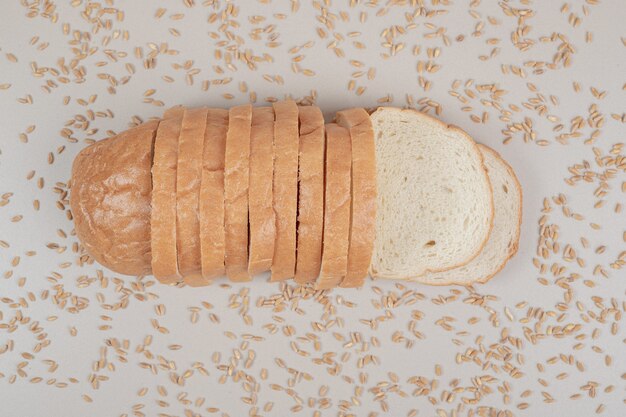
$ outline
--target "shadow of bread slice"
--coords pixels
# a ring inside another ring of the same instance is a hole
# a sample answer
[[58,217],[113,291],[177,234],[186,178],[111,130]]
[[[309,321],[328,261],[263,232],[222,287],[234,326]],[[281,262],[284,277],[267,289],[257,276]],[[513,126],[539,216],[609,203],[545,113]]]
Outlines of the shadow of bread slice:
[[151,273],[151,236],[150,229],[152,184],[150,175],[152,163],[154,139],[158,125],[158,121],[151,121],[104,140],[99,141],[82,150],[74,159],[70,184],[70,203],[77,236],[86,252],[103,266],[117,273],[128,275],[142,275]]
[[163,120],[159,123],[156,135],[152,168],[152,191],[151,232],[152,274],[162,283],[177,283],[182,278],[179,272],[177,257],[176,218],[176,181],[178,146],[178,140],[181,128],[182,117]]
[[249,229],[250,235],[248,272],[252,276],[269,270],[272,264],[276,231],[275,218],[273,206],[273,176],[274,156],[273,149],[274,127],[274,111],[272,107],[257,107],[252,109],[252,121],[250,143],[249,186]]
[[273,103],[275,115],[274,132],[274,153],[273,204],[276,215],[276,235],[273,262],[271,269],[271,281],[283,280],[294,277],[296,261],[296,235],[298,160],[299,139],[298,124],[298,108],[295,102],[291,100],[286,100]]
[[350,232],[348,256],[348,267],[347,274],[341,283],[341,287],[358,287],[362,286],[367,276],[372,257],[376,226],[376,163],[373,127],[368,113],[363,108],[354,108],[338,112],[336,118],[337,124],[348,129],[350,133],[352,146],[352,175]]
[[467,285],[477,282],[484,283],[504,268],[505,264],[514,256],[518,248],[522,215],[522,189],[512,168],[497,152],[486,146],[478,144],[484,158],[484,162],[493,190],[495,212],[494,225],[488,241],[478,256],[465,265],[448,271],[428,273],[416,278],[418,282],[435,285]]
[[248,271],[248,207],[250,143],[252,108],[249,104],[229,108],[229,122],[225,148],[225,167],[224,186],[225,208],[225,267],[228,278],[232,281],[240,282],[251,280]]
[[351,184],[351,149],[350,134],[347,129],[336,124],[332,123],[325,126],[326,138],[325,199],[323,241],[321,267],[320,275],[316,282],[316,289],[328,289],[333,288],[340,284],[347,274],[350,221],[351,196],[350,192]]
[[177,250],[179,270],[185,283],[193,286],[206,285],[207,281],[202,278],[201,269],[200,228],[198,213],[204,139],[204,133],[208,108],[195,108],[193,109],[184,109],[181,129],[178,142],[178,151],[176,195]]
[[299,111],[299,154],[298,181],[299,193],[297,221],[297,248],[295,282],[304,283],[314,281],[319,276],[321,259],[324,213],[324,175],[325,139],[324,118],[320,108],[313,106],[300,106]]
[[402,279],[416,278],[428,272],[444,271],[467,264],[479,254],[486,243],[493,224],[493,196],[481,153],[474,141],[463,131],[417,111],[382,107],[371,115],[375,135],[378,197],[377,204],[376,237],[370,273],[375,277]]
[[199,212],[202,275],[207,281],[225,274],[225,263],[224,194],[224,170],[226,137],[228,129],[228,109],[209,108],[208,111],[204,136],[203,163],[200,191]]

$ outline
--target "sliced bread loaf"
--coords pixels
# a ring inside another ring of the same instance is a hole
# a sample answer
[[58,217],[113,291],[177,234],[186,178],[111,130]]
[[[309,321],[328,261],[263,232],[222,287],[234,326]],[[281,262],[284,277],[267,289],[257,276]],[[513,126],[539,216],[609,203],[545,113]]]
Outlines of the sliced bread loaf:
[[203,165],[200,192],[199,212],[200,226],[200,235],[202,259],[202,276],[208,280],[225,275],[224,259],[225,255],[224,204],[224,176],[225,146],[228,127],[228,109],[209,108],[208,113],[204,138]]
[[274,127],[274,111],[272,107],[257,107],[252,109],[252,120],[250,143],[249,183],[249,229],[250,235],[248,272],[252,276],[260,273],[269,270],[272,264],[276,231],[275,218],[273,206],[273,172],[274,158],[273,149]]
[[75,157],[72,169],[70,204],[75,224],[76,233],[83,247],[99,264],[119,273],[129,275],[147,274],[151,272],[151,236],[150,229],[151,207],[151,177],[150,173],[153,156],[154,141],[159,121],[151,121],[107,139],[99,141],[85,148]]
[[325,143],[324,116],[317,106],[299,106],[300,135],[299,144],[299,165],[298,180],[299,194],[298,207],[297,254],[295,280],[298,284],[313,281],[319,276],[321,259],[324,213],[324,165]]
[[251,280],[248,271],[248,216],[249,202],[248,198],[249,180],[249,166],[252,107],[248,105],[242,105],[229,108],[229,123],[225,147],[225,173],[224,184],[225,206],[225,267],[227,276],[230,280],[238,282]]
[[522,190],[513,170],[497,152],[485,145],[478,145],[484,157],[484,162],[493,190],[495,211],[494,226],[489,239],[479,255],[467,264],[447,271],[427,273],[414,279],[419,282],[434,285],[449,285],[453,284],[466,285],[476,282],[484,283],[500,271],[515,254],[518,248],[522,215]]
[[362,108],[354,108],[338,112],[336,118],[338,124],[348,129],[350,133],[352,145],[352,169],[351,192],[352,196],[347,274],[341,283],[341,287],[361,287],[366,277],[371,261],[375,237],[376,201],[377,192],[376,187],[376,167],[374,133],[369,114]]
[[324,212],[324,222],[322,255],[320,275],[316,282],[316,289],[328,289],[333,288],[340,284],[346,275],[347,271],[350,222],[351,192],[351,147],[350,134],[347,129],[333,123],[326,125],[325,207]]
[[463,131],[417,111],[392,108],[380,108],[371,115],[375,133],[378,195],[377,202],[376,239],[370,272],[375,277],[406,279],[418,277],[428,272],[444,271],[467,264],[478,255],[486,243],[492,227],[494,214],[492,191],[480,151],[474,141]]

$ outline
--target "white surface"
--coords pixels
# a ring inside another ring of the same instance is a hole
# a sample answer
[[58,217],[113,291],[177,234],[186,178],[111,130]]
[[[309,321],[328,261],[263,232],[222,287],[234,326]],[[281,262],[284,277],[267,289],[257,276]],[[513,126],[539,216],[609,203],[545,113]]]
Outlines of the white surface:
[[[80,15],[88,2],[56,2],[57,23],[40,16],[26,18],[27,10],[18,1],[4,2],[0,25],[0,109],[0,193],[13,193],[8,204],[0,207],[0,239],[10,245],[0,249],[0,411],[1,416],[55,416],[182,415],[313,415],[316,409],[323,415],[409,415],[414,408],[419,416],[487,413],[483,406],[520,415],[621,416],[624,409],[624,310],[626,271],[609,268],[625,247],[626,215],[614,213],[615,203],[626,203],[621,187],[626,178],[623,169],[612,176],[604,207],[594,210],[596,184],[566,185],[567,168],[586,159],[597,172],[592,146],[582,144],[593,129],[583,126],[581,137],[559,145],[550,122],[522,104],[535,96],[526,83],[532,82],[547,101],[548,113],[560,119],[566,133],[574,116],[586,117],[593,102],[606,119],[594,146],[605,154],[625,136],[624,124],[610,116],[623,114],[626,52],[621,31],[626,13],[620,1],[606,1],[596,6],[573,1],[568,12],[560,12],[561,4],[549,1],[511,7],[535,9],[535,15],[525,21],[532,29],[523,36],[537,43],[525,53],[510,42],[518,19],[505,13],[494,1],[474,6],[474,18],[465,4],[426,7],[446,10],[450,13],[415,20],[417,27],[395,38],[406,45],[396,56],[383,60],[382,31],[392,25],[404,25],[409,6],[391,7],[386,14],[377,13],[382,6],[331,2],[330,13],[345,11],[350,20],[334,26],[346,58],[338,58],[327,46],[333,37],[317,37],[319,10],[306,1],[292,14],[290,1],[274,1],[269,4],[239,1],[239,27],[230,27],[255,54],[271,53],[274,61],[259,63],[256,72],[239,63],[235,72],[213,59],[217,41],[207,37],[220,23],[206,23],[211,11],[198,0],[192,9],[179,2],[130,1],[100,6],[123,9],[125,19],[98,31]],[[328,118],[341,107],[377,105],[377,99],[391,93],[391,105],[404,106],[406,93],[418,100],[424,96],[442,104],[442,120],[458,125],[502,154],[515,168],[524,190],[524,220],[519,254],[488,284],[475,288],[480,294],[492,296],[483,308],[469,303],[470,290],[460,287],[433,287],[389,281],[368,281],[362,290],[334,290],[324,302],[334,306],[326,317],[320,301],[300,300],[301,315],[287,306],[282,312],[254,306],[260,297],[280,293],[280,287],[261,278],[250,284],[229,286],[225,280],[204,289],[171,288],[151,283],[143,302],[135,297],[134,278],[123,277],[115,285],[110,271],[101,271],[110,281],[105,289],[97,280],[81,286],[86,277],[95,279],[99,266],[77,267],[71,249],[59,254],[45,246],[53,242],[70,248],[75,238],[58,236],[57,229],[69,234],[73,226],[56,206],[55,182],[67,182],[73,157],[84,145],[83,139],[106,137],[106,130],[123,131],[134,114],[146,118],[160,115],[164,108],[143,102],[146,89],[156,89],[152,98],[171,104],[228,106],[248,101],[238,84],[244,80],[259,100],[290,94],[297,98],[316,90],[317,102]],[[473,123],[459,101],[448,93],[455,79],[496,85],[507,92],[502,96],[503,108],[513,103],[521,109],[510,117],[515,121],[533,120],[538,139],[550,141],[549,147],[523,142],[519,132],[508,145],[501,144],[506,123],[477,99],[470,101],[477,116],[487,109],[491,116],[486,124]],[[586,266],[564,261],[560,253],[547,259],[548,272],[542,275],[533,265],[543,200],[564,193],[571,211],[582,214],[586,220],[565,219],[555,204],[548,223],[559,225],[561,251],[570,243]],[[570,66],[523,77],[501,73],[501,65],[520,66],[529,61],[552,60],[559,42],[541,42],[539,37],[561,32],[574,47]],[[61,83],[50,73],[35,78],[30,65],[56,67],[60,56],[68,62],[87,45],[93,53],[79,63],[87,69],[84,83]],[[240,370],[251,349],[257,355],[247,372],[257,383],[251,406],[241,400],[249,395],[241,381],[218,383],[237,348],[241,350]],[[543,327],[574,325],[574,334],[563,337],[548,336],[531,345],[524,337],[525,329],[534,329],[537,320],[521,321],[531,306],[545,313]],[[89,127],[99,129],[91,136],[74,127],[75,143],[70,143],[58,133],[76,115],[90,110],[114,112],[115,119],[96,118]],[[171,383],[169,372],[160,368],[155,376],[139,363],[159,363],[160,356],[176,363],[178,376],[200,361],[210,374],[206,377],[195,371],[182,387]],[[89,383],[92,367],[111,340],[127,341],[126,362],[109,346],[105,357],[114,368],[96,372],[107,377],[95,391]],[[423,74],[433,85],[426,93],[418,86],[417,61],[427,61],[426,48],[440,47],[439,72]],[[133,53],[137,46],[147,52],[164,41],[179,55],[158,55],[156,68],[147,71]],[[61,308],[42,294],[61,289],[89,303],[77,314]],[[550,268],[555,262],[568,268],[564,275],[581,274],[570,279],[571,299],[555,283]],[[246,325],[229,296],[247,290],[253,324]],[[375,79],[356,78],[357,86],[368,87],[360,97],[346,89],[352,73],[376,67]],[[461,391],[445,402],[452,386],[470,388],[485,376],[480,402],[464,404],[474,393]],[[112,74],[118,81],[127,76],[126,63],[133,63],[137,72],[111,96],[108,81],[97,74]],[[473,362],[455,363],[456,356],[476,348],[480,359],[498,367],[485,369]],[[253,28],[272,26],[279,47],[264,46],[272,35],[264,32],[258,42],[248,38]],[[480,337],[486,350],[502,342],[511,356],[485,358],[476,339]],[[432,382],[430,396],[417,396],[410,377],[421,376]],[[186,85],[184,71],[172,68],[188,60],[199,70],[193,85]],[[415,303],[381,307],[382,295],[400,298],[408,290]],[[91,36],[91,42],[75,42],[62,32],[62,23]],[[342,368],[337,376],[315,360],[330,352]],[[315,78],[291,72],[291,58],[304,54],[300,65],[316,72]],[[49,345],[35,353],[36,336],[29,330],[36,322]],[[102,305],[119,301],[124,291],[129,291],[127,308],[109,312]],[[201,81],[230,77],[232,82],[202,91]],[[386,394],[387,414],[373,391],[377,386],[392,391]],[[425,35],[444,27],[452,45]],[[221,321],[213,324],[201,301],[210,302]],[[150,334],[153,338],[149,357],[136,350]],[[505,359],[523,374],[517,379],[502,369]],[[411,348],[391,340],[395,331],[414,342]],[[357,369],[358,359],[371,354],[379,361]],[[367,345],[345,345],[356,331]],[[445,316],[453,317],[450,331],[435,323]],[[503,334],[522,339],[519,348],[501,339]],[[348,33],[361,32],[356,38],[368,48],[356,49]],[[262,75],[283,75],[283,84],[267,82]],[[37,127],[23,144],[18,137],[30,125]],[[310,323],[322,323],[341,317],[324,332]],[[200,307],[198,323],[190,323],[190,307]],[[153,318],[170,331],[163,335],[151,327]],[[46,94],[40,87],[50,79],[59,85]],[[319,387],[328,386],[328,404],[320,401]],[[608,270],[608,279],[593,273],[597,264]],[[265,14],[268,20],[254,25],[248,17]],[[97,94],[96,102],[85,106],[76,101]],[[293,342],[311,355],[301,357],[290,347]],[[576,28],[567,21],[571,12],[582,19]],[[497,57],[481,61],[495,46],[501,49]],[[383,317],[374,331],[363,321]],[[288,49],[313,41],[313,45],[292,54]],[[248,334],[264,338],[241,347]],[[597,382],[593,398],[581,387]],[[49,373],[45,360],[57,361],[59,368]],[[155,305],[166,305],[166,316],[156,316]],[[128,53],[114,62],[104,52]],[[590,88],[608,92],[603,99],[593,97]],[[153,18],[158,7],[168,8],[162,19]],[[116,29],[129,31],[129,40],[114,34]],[[29,93],[34,104],[17,103]],[[159,384],[168,389],[166,398],[157,393]],[[187,405],[176,398],[184,392],[191,403]],[[39,176],[46,178],[42,190],[35,185]],[[53,384],[77,379],[64,389]],[[294,326],[292,336],[282,333],[286,325]],[[48,152],[55,152],[55,163],[47,164]],[[349,65],[352,59],[363,62],[362,69]],[[32,200],[41,200],[41,210],[33,210]],[[415,44],[423,48],[418,56],[411,55]],[[573,91],[572,81],[580,82],[581,93]],[[193,404],[199,396],[207,399],[201,407]],[[585,42],[585,32],[593,32],[593,42]],[[368,14],[365,24],[358,21],[361,11]],[[213,352],[220,352],[219,365],[212,361]],[[167,28],[176,28],[182,35],[175,38]],[[581,237],[589,239],[589,249],[582,248]],[[174,83],[164,82],[162,75],[174,76]],[[367,374],[367,380],[359,383],[359,370]],[[25,180],[30,170],[37,170],[33,180]],[[541,275],[550,282],[545,286],[536,281]],[[422,337],[411,334],[412,321]],[[170,18],[176,13],[185,13],[181,21]],[[599,245],[606,245],[605,253],[594,253]],[[472,34],[483,21],[483,34]],[[21,363],[26,376],[15,376]],[[261,369],[268,369],[267,380],[261,380]],[[149,389],[143,397],[136,395],[143,386]],[[590,228],[590,221],[601,225],[600,231]],[[281,368],[274,358],[282,358],[287,368]],[[5,54],[14,54],[19,62],[11,62]],[[558,105],[550,103],[550,94],[558,97]],[[69,335],[72,325],[79,331],[76,337]],[[302,412],[291,408],[302,401]],[[317,352],[311,338],[320,340]],[[214,72],[218,63],[226,73]],[[502,395],[506,383],[509,402]],[[498,328],[489,322],[497,316]],[[268,324],[278,326],[272,335]],[[272,411],[262,410],[271,401]],[[545,392],[555,401],[546,402]]]

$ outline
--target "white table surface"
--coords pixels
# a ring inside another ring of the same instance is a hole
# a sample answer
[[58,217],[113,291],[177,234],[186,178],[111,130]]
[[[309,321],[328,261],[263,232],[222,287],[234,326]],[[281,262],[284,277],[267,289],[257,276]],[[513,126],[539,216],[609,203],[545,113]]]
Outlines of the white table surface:
[[[563,416],[625,416],[626,340],[625,310],[626,270],[615,261],[626,260],[626,211],[616,212],[616,204],[625,204],[624,150],[611,148],[625,139],[626,9],[618,0],[553,2],[405,1],[385,8],[386,1],[302,1],[293,8],[290,1],[73,1],[4,2],[0,21],[0,191],[6,201],[0,206],[0,415],[12,417],[51,416],[323,415],[458,416],[470,415]],[[89,140],[126,129],[134,116],[147,120],[174,104],[226,106],[247,102],[253,92],[259,105],[271,97],[314,97],[329,119],[337,109],[353,106],[375,107],[389,94],[388,105],[440,106],[440,119],[456,125],[500,152],[515,167],[524,191],[523,227],[519,253],[492,282],[474,287],[429,287],[414,283],[369,280],[362,289],[335,290],[323,296],[301,296],[293,283],[275,284],[260,276],[251,283],[230,285],[223,279],[206,288],[173,288],[158,284],[151,278],[120,277],[96,265],[78,266],[71,223],[56,205],[75,155]],[[558,250],[544,259],[538,258],[539,218],[547,213],[546,224],[558,228]],[[585,162],[588,171],[607,176],[605,197],[594,197],[600,178],[588,173],[589,182],[566,183],[570,167]],[[224,54],[237,49],[261,58],[253,71],[236,57],[229,68]],[[283,295],[283,308],[258,307],[259,299]],[[612,149],[621,166],[598,166],[594,153],[609,157]],[[153,68],[147,70],[135,50],[157,53]],[[577,116],[583,119],[573,138],[562,139]],[[567,200],[565,211],[552,200],[561,193]],[[430,84],[427,92],[420,85],[417,69]],[[483,124],[470,119],[485,112],[489,115]],[[524,141],[524,130],[532,128],[534,140]],[[90,120],[86,129],[71,121]],[[541,213],[546,199],[553,211]],[[544,273],[532,262],[546,264]],[[514,123],[519,131],[505,134]]]

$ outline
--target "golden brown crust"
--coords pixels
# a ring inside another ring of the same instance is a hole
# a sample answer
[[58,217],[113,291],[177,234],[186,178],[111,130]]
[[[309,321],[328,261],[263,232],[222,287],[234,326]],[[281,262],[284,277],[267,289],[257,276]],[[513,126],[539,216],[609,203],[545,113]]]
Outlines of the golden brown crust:
[[[483,173],[490,191],[490,222],[489,231],[486,235],[482,243],[474,254],[455,265],[450,267],[442,268],[428,269],[423,273],[434,272],[441,272],[457,268],[467,264],[477,257],[480,254],[487,243],[493,229],[494,210],[493,192],[490,180],[489,180],[486,168],[484,168],[484,160],[477,144],[469,134],[455,125],[447,124],[440,120],[430,115],[414,109],[403,109],[391,107],[379,107],[376,111],[372,112],[372,116],[376,112],[382,109],[400,112],[412,112],[417,113],[421,116],[432,120],[439,124],[444,129],[460,133],[463,138],[475,148],[483,165]],[[370,267],[370,276],[389,279],[396,279],[405,280],[413,277],[385,275],[384,277],[379,276]]]
[[323,114],[318,107],[310,106],[299,107],[300,134],[299,143],[299,190],[298,213],[297,252],[295,282],[304,283],[313,281],[319,276],[321,259],[324,213],[324,163],[325,135]]
[[332,288],[340,284],[347,272],[350,221],[351,189],[351,149],[350,134],[348,130],[336,124],[326,124],[326,163],[324,224],[322,258],[320,275],[316,283],[316,289],[327,289]]
[[142,275],[151,273],[151,238],[150,234],[151,200],[151,170],[153,151],[153,144],[158,122],[149,122],[110,138],[95,143],[81,151],[74,160],[72,171],[70,204],[75,224],[76,233],[84,248],[97,262],[117,273],[129,275]]
[[273,207],[273,162],[274,112],[272,107],[259,107],[252,110],[252,123],[250,143],[249,202],[250,247],[248,271],[251,276],[269,270],[272,264],[276,231],[275,218]]
[[250,105],[232,107],[229,111],[229,124],[226,141],[225,156],[225,175],[224,182],[225,204],[225,261],[226,273],[230,280],[238,282],[251,280],[247,270],[248,258],[248,201],[250,144],[251,122],[252,109]]
[[354,108],[338,112],[336,121],[339,125],[349,129],[352,143],[352,196],[348,258],[348,269],[347,274],[341,283],[341,287],[358,287],[362,286],[367,275],[373,253],[376,227],[376,212],[377,198],[374,130],[368,113],[363,108]]
[[277,102],[273,104],[275,113],[274,136],[274,153],[275,157],[273,187],[273,204],[276,215],[276,235],[273,264],[271,270],[271,280],[276,281],[291,278],[295,275],[296,251],[297,184],[298,168],[298,144],[299,140],[298,127],[298,108],[295,102],[291,100]]
[[198,108],[194,109],[185,109],[179,139],[178,152],[176,194],[177,247],[179,270],[186,284],[193,285],[201,285],[206,284],[201,275],[201,251],[200,247],[199,204],[200,183],[202,174],[202,159],[207,112],[207,108]]
[[204,138],[203,164],[199,203],[202,274],[205,280],[209,280],[225,274],[224,260],[225,256],[224,202],[224,168],[226,136],[228,129],[228,110],[212,108],[208,110],[206,128]]
[[160,122],[156,135],[152,168],[152,200],[151,223],[151,261],[153,274],[161,283],[175,283],[182,279],[178,269],[176,243],[176,170],[177,164],[178,142],[182,118],[172,118]]

